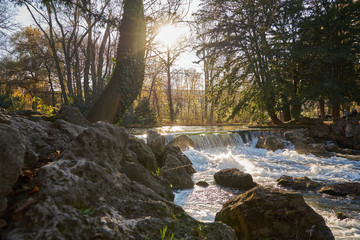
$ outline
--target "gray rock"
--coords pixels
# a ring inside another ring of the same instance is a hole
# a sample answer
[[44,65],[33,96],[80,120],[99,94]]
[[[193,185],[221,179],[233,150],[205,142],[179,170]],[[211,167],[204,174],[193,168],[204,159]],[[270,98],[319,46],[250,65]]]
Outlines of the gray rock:
[[85,130],[85,127],[84,127],[80,125],[76,125],[70,122],[60,119],[58,119],[53,122],[51,126],[52,127],[61,131],[71,138],[71,140],[75,139],[81,132]]
[[309,127],[311,134],[313,137],[322,138],[328,137],[331,131],[331,127],[325,124],[323,124],[319,125],[309,126]]
[[161,175],[171,183],[174,189],[182,189],[191,188],[194,186],[194,182],[192,180],[191,176],[195,171],[189,158],[184,155],[181,151],[179,147],[175,146],[171,146],[166,149],[164,154],[160,170]]
[[326,225],[324,219],[309,206],[305,202],[303,198],[300,194],[285,192],[281,192],[261,187],[256,187],[232,199],[225,203],[221,211],[216,214],[215,221],[221,221],[230,226],[234,229],[237,235],[238,239],[248,240],[253,239],[277,239],[282,240],[295,239],[332,240],[334,238],[330,230]]
[[[63,151],[68,144],[75,138],[77,132],[69,132],[76,129],[80,129],[82,127],[75,127],[75,126],[65,122],[59,123],[52,123],[48,121],[42,120],[32,121],[28,119],[20,117],[13,117],[11,120],[11,126],[16,128],[25,136],[26,140],[26,152],[25,163],[28,167],[32,167],[36,164],[39,159],[48,159],[50,155],[54,153],[59,151]],[[64,130],[66,126],[68,129]]]
[[275,151],[279,149],[284,149],[284,144],[280,138],[273,136],[267,136],[264,138],[260,137],[256,145],[257,148],[263,148],[270,151]]
[[170,142],[169,142],[167,146],[177,146],[182,150],[180,151],[185,151],[188,147],[194,148],[195,145],[192,139],[185,135],[181,135],[177,137]]
[[355,136],[356,132],[355,134],[355,129],[354,125],[350,124],[346,124],[345,127],[345,135],[347,138]]
[[226,169],[218,171],[220,172],[215,173],[214,178],[216,183],[222,186],[227,187],[237,188],[241,190],[248,190],[256,186],[256,184],[253,180],[251,175],[247,173],[242,172],[238,169],[234,168],[230,169]]
[[209,185],[210,184],[205,181],[199,181],[195,184],[198,186],[204,187],[208,187]]
[[123,167],[121,171],[130,179],[139,183],[151,189],[159,195],[164,198],[170,201],[174,201],[174,195],[172,191],[172,189],[169,182],[161,177],[152,176],[151,172],[143,166],[143,165],[131,162],[126,162],[124,167]]
[[13,127],[4,124],[0,124],[0,217],[3,215],[7,207],[7,196],[9,192],[18,179],[23,165],[25,153],[25,144],[26,142],[24,137],[18,130]]
[[284,133],[284,138],[288,141],[293,142],[291,143],[297,142],[297,141],[306,139],[310,134],[308,130],[306,129],[295,129],[297,130],[292,130]]
[[314,190],[320,187],[320,184],[316,182],[313,181],[305,176],[301,178],[292,177],[290,176],[284,175],[277,179],[277,184],[284,187],[290,188],[296,190]]
[[319,193],[323,193],[331,195],[340,196],[346,197],[348,195],[353,198],[360,198],[360,182],[347,182],[343,183],[340,183],[326,186],[322,187],[319,191]]
[[[146,239],[160,239],[160,230],[167,228],[166,236],[174,235],[174,239],[197,239],[200,235],[207,239],[215,240],[225,239],[236,240],[235,232],[229,227],[221,223],[201,223],[188,216],[180,207],[167,200],[155,192],[152,188],[139,183],[135,178],[144,177],[144,182],[151,173],[139,164],[127,162],[125,155],[129,137],[123,128],[105,123],[99,122],[81,132],[56,161],[40,168],[35,178],[34,182],[40,186],[40,191],[32,195],[33,201],[27,205],[23,217],[17,221],[11,221],[3,232],[2,239],[56,239],[60,240],[71,239],[127,239],[131,240]],[[123,172],[127,172],[135,181],[130,180]],[[31,221],[32,227],[28,227]]]
[[338,145],[334,143],[330,143],[326,145],[325,146],[325,150],[331,152],[337,152],[339,149]]
[[349,218],[350,217],[346,214],[341,212],[337,212],[336,215],[336,217],[340,220],[344,220]]
[[264,148],[268,150],[275,151],[279,149],[284,149],[284,144],[281,139],[273,136],[269,136],[265,138],[264,144]]
[[165,141],[165,137],[161,135],[155,131],[148,131],[147,134],[147,144],[152,150],[156,157],[159,159],[161,158],[166,148]]
[[63,106],[57,115],[53,117],[54,120],[61,119],[71,123],[77,125],[85,127],[89,127],[91,124],[81,113],[79,109],[75,107]]
[[295,149],[298,153],[303,154],[320,154],[325,153],[325,145],[322,143],[311,143],[307,144],[301,143],[295,145]]
[[259,137],[259,138],[256,144],[256,148],[264,148],[265,138],[263,137]]
[[130,156],[132,156],[132,161],[137,161],[142,164],[145,168],[152,172],[157,170],[158,166],[155,156],[151,149],[147,146],[143,140],[134,138],[131,138],[129,143],[127,146],[127,151]]
[[335,119],[333,123],[330,126],[332,130],[335,134],[340,134],[344,129],[346,124],[346,120],[345,120],[341,118],[337,119]]
[[72,142],[68,146],[59,158],[73,160],[85,158],[95,162],[104,168],[107,163],[109,168],[112,167],[119,170],[125,164],[126,156],[126,147],[129,141],[129,137],[124,128],[104,122],[97,122],[91,127],[86,129]]

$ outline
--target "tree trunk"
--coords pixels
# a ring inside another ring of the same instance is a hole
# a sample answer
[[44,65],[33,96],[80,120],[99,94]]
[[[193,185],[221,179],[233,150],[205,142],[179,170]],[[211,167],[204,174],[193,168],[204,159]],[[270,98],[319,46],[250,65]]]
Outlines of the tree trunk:
[[171,68],[170,59],[170,50],[168,50],[167,55],[167,90],[167,94],[169,107],[170,119],[170,123],[174,123],[175,121],[175,114],[173,106],[172,95],[171,77],[171,73],[170,68]]
[[105,86],[105,80],[103,74],[104,56],[106,44],[107,41],[110,36],[110,22],[109,24],[111,17],[111,12],[110,10],[108,21],[106,28],[100,47],[98,57],[97,76],[98,77],[97,82],[97,88],[96,90],[97,94],[100,94],[103,90]]
[[333,103],[332,106],[332,115],[333,119],[335,118],[339,118],[340,116],[340,104],[338,103]]
[[117,52],[116,65],[108,86],[100,96],[92,108],[91,108],[87,117],[90,122],[94,122],[107,120],[111,123],[113,123],[118,112],[119,111],[121,117],[129,106],[130,107],[134,100],[136,99],[141,88],[144,77],[144,60],[145,48],[146,28],[143,9],[143,0],[124,0],[124,7],[123,18],[119,29],[120,35]]
[[270,117],[273,124],[280,125],[284,123],[278,118],[274,109],[274,108],[273,104],[272,104],[268,102],[266,105],[266,109]]
[[[92,31],[90,28],[88,35],[87,45],[85,57],[84,76],[84,89],[85,103],[88,104],[89,104],[90,100],[90,92],[89,79],[90,67],[91,53],[92,35]],[[87,20],[88,27],[92,26],[91,25],[91,20],[89,17]]]
[[319,102],[320,111],[320,115],[322,120],[325,120],[325,104],[323,99],[320,99]]
[[292,121],[291,120],[291,115],[290,106],[286,106],[283,111],[284,122]]

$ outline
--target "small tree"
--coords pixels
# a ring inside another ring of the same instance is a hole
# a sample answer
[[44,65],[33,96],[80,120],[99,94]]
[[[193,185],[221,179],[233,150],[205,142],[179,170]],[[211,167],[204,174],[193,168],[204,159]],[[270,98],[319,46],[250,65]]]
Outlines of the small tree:
[[135,109],[133,124],[148,125],[153,125],[157,123],[155,113],[151,107],[150,108],[150,103],[148,99],[141,99],[139,103]]

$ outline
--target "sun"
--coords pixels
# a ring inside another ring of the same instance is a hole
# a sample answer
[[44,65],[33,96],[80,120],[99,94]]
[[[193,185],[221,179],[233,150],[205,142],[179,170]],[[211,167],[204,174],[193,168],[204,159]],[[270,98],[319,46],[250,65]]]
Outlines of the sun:
[[181,28],[173,24],[169,24],[162,27],[161,28],[156,38],[161,44],[167,47],[172,47],[178,44],[184,37],[185,36],[184,29]]

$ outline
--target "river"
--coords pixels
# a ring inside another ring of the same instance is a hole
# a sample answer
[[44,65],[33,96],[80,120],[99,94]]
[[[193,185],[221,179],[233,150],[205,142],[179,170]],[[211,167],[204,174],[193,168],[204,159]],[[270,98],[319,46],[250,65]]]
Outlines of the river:
[[[167,142],[181,134],[187,135],[195,142],[195,148],[190,148],[184,152],[193,163],[196,173],[192,176],[195,183],[201,180],[210,184],[207,188],[196,186],[192,189],[175,191],[175,203],[182,207],[187,213],[196,219],[205,222],[214,221],[215,216],[225,202],[240,192],[230,189],[217,186],[214,181],[213,176],[217,171],[227,168],[237,168],[244,172],[251,174],[255,182],[261,185],[276,188],[280,188],[276,183],[276,179],[285,174],[295,177],[307,176],[313,180],[323,183],[336,183],[350,181],[360,181],[360,162],[338,157],[320,158],[313,155],[302,155],[293,150],[293,146],[285,140],[286,149],[273,152],[262,149],[255,148],[257,140],[260,135],[282,135],[283,131],[265,130],[252,130],[236,127],[165,127],[153,129],[166,136]],[[313,192],[302,192],[306,202],[318,213],[323,217],[333,233],[336,239],[360,239],[360,201],[339,197],[327,196]],[[344,220],[336,219],[336,212],[346,213],[351,218]],[[141,138],[145,138],[144,130],[137,129],[132,132]]]

